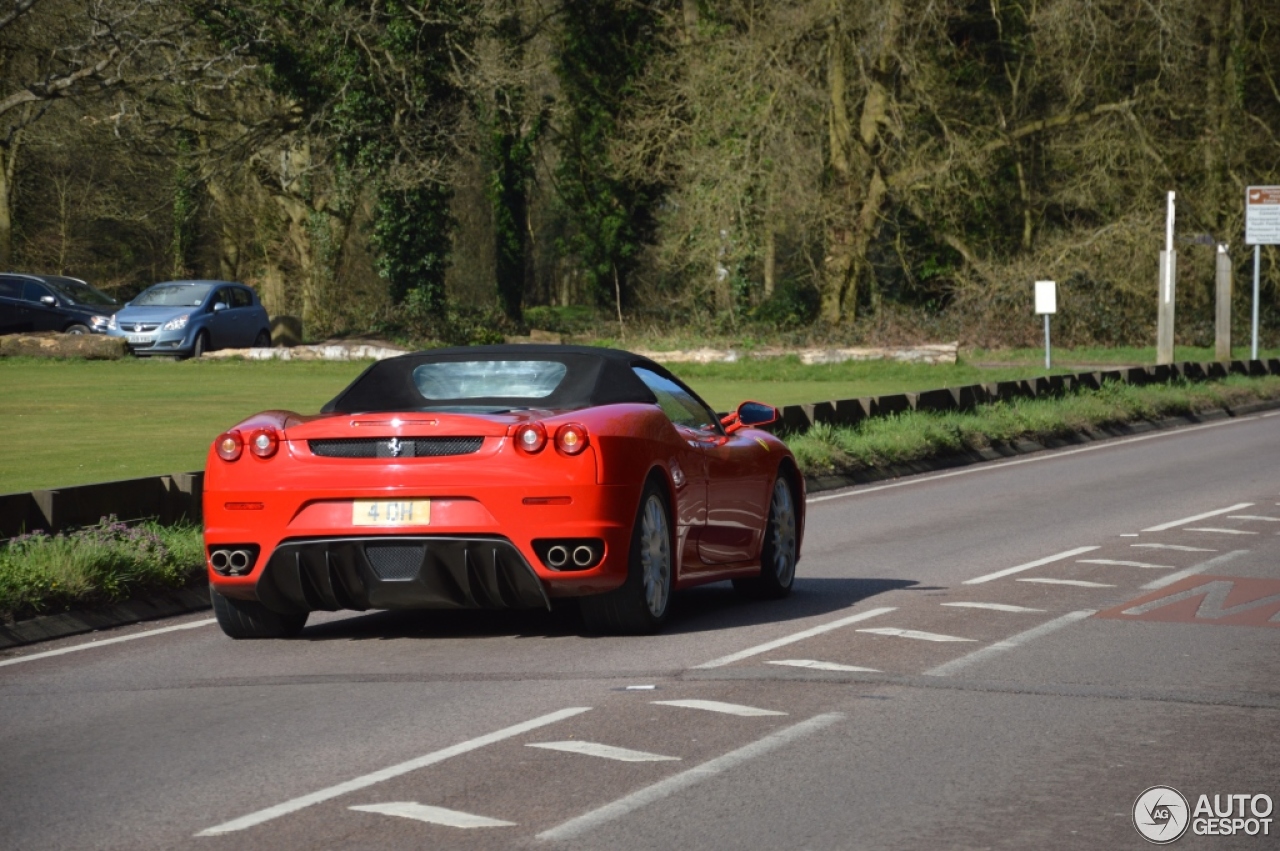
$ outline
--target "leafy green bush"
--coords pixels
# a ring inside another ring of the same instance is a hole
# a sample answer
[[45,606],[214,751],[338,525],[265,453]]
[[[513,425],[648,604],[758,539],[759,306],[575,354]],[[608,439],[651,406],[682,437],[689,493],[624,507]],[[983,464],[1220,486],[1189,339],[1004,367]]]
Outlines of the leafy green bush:
[[205,567],[200,527],[189,525],[166,527],[152,521],[132,526],[117,521],[114,516],[103,519],[100,524],[66,534],[49,535],[40,531],[22,535],[0,546],[0,616],[7,620],[53,611],[121,600],[141,591],[183,587],[202,574]]

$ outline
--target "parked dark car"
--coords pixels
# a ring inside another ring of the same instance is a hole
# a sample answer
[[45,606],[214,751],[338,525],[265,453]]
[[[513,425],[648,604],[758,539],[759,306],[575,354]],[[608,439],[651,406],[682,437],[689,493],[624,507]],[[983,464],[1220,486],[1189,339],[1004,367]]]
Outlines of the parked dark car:
[[222,348],[265,348],[271,345],[269,316],[254,292],[243,284],[220,281],[199,280],[195,281],[173,281],[156,284],[144,291],[120,309],[108,324],[108,333],[113,336],[124,337],[131,351],[138,356],[167,355],[200,357],[206,351]]
[[79,279],[60,276],[11,273],[0,273],[0,334],[54,331],[75,334],[106,333],[110,316],[121,306],[116,300]]

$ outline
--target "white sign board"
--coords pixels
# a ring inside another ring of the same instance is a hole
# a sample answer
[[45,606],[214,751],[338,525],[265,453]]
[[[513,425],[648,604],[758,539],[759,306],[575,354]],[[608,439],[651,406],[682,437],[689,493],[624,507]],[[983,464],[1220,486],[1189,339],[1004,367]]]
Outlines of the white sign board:
[[1245,241],[1247,245],[1280,245],[1280,186],[1250,186],[1246,192]]
[[1056,283],[1052,281],[1035,281],[1035,311],[1036,315],[1045,314],[1056,314]]

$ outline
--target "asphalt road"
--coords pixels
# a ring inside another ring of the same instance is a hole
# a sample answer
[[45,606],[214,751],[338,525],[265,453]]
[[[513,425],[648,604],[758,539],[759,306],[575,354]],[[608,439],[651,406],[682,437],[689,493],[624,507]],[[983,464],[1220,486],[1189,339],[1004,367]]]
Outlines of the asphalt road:
[[[669,630],[654,638],[585,638],[571,614],[386,613],[317,617],[296,642],[232,642],[202,614],[0,653],[0,849],[674,849],[1145,848],[1134,822],[1134,801],[1151,786],[1168,785],[1186,797],[1185,808],[1166,792],[1146,799],[1139,820],[1163,840],[1191,821],[1176,848],[1279,848],[1280,717],[1280,415],[1268,414],[1108,442],[813,497],[797,589],[786,602],[744,602],[720,585],[679,595]],[[1225,824],[1236,836],[1195,834],[1224,824],[1196,807],[1232,807]]]

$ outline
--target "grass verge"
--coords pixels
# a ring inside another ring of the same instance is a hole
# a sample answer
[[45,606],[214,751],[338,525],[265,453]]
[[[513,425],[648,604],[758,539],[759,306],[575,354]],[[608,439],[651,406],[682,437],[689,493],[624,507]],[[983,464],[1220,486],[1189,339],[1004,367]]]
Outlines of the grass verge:
[[23,535],[0,546],[0,619],[6,622],[42,614],[116,602],[150,591],[181,588],[204,575],[204,558],[200,527],[190,525],[167,527],[151,522],[128,526],[106,517],[103,523],[68,534],[52,536],[42,533]]
[[1235,376],[1217,382],[1135,386],[1110,381],[1097,391],[1086,390],[1055,399],[1024,399],[981,406],[970,412],[908,412],[894,416],[866,420],[854,427],[835,427],[821,423],[803,434],[786,437],[805,475],[843,474],[987,448],[995,443],[1063,437],[1104,426],[1189,414],[1255,401],[1280,399],[1280,377],[1251,378]]

